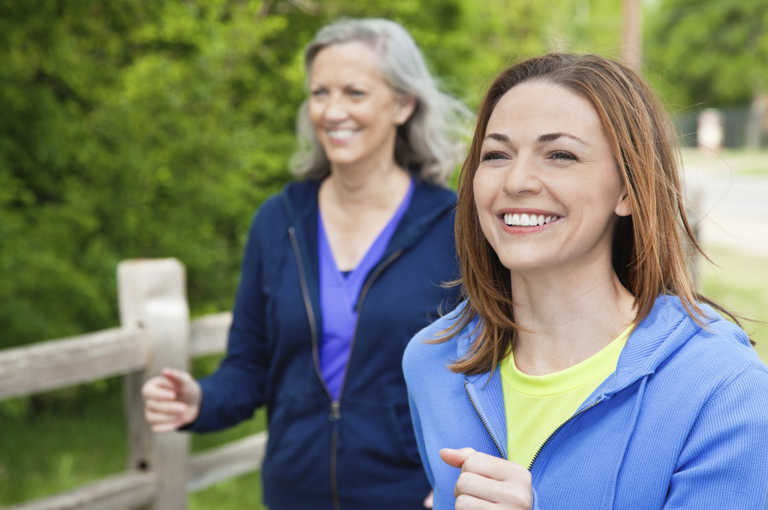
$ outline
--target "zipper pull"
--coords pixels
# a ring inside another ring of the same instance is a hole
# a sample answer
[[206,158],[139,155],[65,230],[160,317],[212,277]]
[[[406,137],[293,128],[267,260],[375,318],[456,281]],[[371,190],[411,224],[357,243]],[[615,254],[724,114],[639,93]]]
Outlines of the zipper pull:
[[333,421],[339,420],[341,416],[340,411],[340,401],[336,400],[334,400],[331,404],[331,409],[329,419]]

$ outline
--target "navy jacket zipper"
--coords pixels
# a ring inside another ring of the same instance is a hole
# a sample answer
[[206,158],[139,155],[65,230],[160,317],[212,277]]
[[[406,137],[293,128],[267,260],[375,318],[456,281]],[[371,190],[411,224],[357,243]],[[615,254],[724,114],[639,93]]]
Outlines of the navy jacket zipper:
[[402,250],[396,251],[381,264],[368,280],[362,289],[357,304],[358,320],[355,325],[353,336],[351,340],[349,356],[340,388],[338,400],[334,400],[322,376],[319,364],[319,348],[316,322],[309,293],[305,274],[295,233],[295,229],[292,225],[288,230],[290,239],[297,263],[302,294],[310,325],[315,370],[325,391],[331,402],[329,417],[333,424],[331,440],[330,476],[331,492],[334,510],[341,510],[336,477],[338,430],[338,421],[341,417],[340,409],[341,399],[357,334],[357,328],[359,324],[359,314],[364,300],[374,281],[388,266],[402,254]]

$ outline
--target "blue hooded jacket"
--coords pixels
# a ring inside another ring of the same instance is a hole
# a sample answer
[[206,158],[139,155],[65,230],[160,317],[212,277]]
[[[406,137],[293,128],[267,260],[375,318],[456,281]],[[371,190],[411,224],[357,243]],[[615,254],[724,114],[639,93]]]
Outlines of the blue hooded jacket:
[[439,286],[459,274],[453,234],[455,194],[447,189],[418,182],[409,207],[399,224],[380,262],[369,272],[356,305],[359,317],[340,400],[332,401],[318,370],[318,337],[323,325],[320,304],[317,219],[319,181],[294,182],[262,205],[252,223],[245,252],[226,358],[214,374],[200,382],[204,394],[199,418],[189,428],[197,432],[224,429],[252,416],[255,409],[266,404],[268,415],[269,440],[262,470],[264,502],[272,509],[421,509],[430,487],[421,464],[411,423],[406,389],[401,367],[403,353],[411,337],[439,316],[439,311],[458,304],[458,291]]
[[[638,325],[621,353],[616,369],[579,408],[576,413],[548,438],[530,466],[534,493],[534,508],[543,510],[674,509],[765,509],[768,490],[768,370],[750,345],[744,332],[704,305],[706,329],[692,320],[677,297],[659,296],[650,315]],[[506,419],[499,371],[473,376],[452,373],[445,366],[464,356],[475,337],[471,335],[478,318],[450,342],[426,344],[455,320],[460,308],[419,333],[409,344],[404,357],[404,369],[419,449],[435,494],[435,510],[454,509],[453,489],[461,471],[446,464],[439,457],[440,448],[468,448],[506,459]]]

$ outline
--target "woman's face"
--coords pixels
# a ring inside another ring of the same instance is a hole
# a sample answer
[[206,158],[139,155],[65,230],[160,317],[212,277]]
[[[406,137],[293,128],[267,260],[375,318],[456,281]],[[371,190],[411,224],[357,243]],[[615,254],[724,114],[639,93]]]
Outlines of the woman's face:
[[610,265],[612,230],[618,216],[631,214],[623,182],[597,113],[589,101],[561,86],[539,82],[530,82],[513,87],[500,99],[489,120],[481,152],[481,160],[473,181],[475,201],[483,233],[506,268],[519,273],[560,268],[572,270],[602,257]]
[[402,98],[395,95],[378,71],[376,64],[378,56],[366,45],[358,41],[328,46],[317,54],[311,66],[309,115],[317,137],[332,165],[337,166],[364,164],[387,164],[394,161],[394,151],[397,127],[405,122],[413,111],[415,101],[411,98]]

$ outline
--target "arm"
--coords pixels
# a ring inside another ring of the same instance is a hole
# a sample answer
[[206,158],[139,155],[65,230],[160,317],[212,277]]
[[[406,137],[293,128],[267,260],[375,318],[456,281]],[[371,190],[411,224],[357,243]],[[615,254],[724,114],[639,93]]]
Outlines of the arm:
[[226,356],[215,373],[199,381],[202,394],[202,401],[199,416],[188,428],[194,431],[202,432],[222,429],[233,425],[252,416],[255,409],[263,405],[265,384],[269,363],[265,333],[265,312],[267,300],[262,291],[262,242],[260,238],[267,229],[264,211],[269,203],[263,206],[255,217],[250,228],[243,259],[240,281],[233,311],[233,321],[229,335]]
[[424,469],[431,486],[434,488],[434,475],[431,469],[429,459],[425,449],[423,433],[420,416],[415,402],[410,391],[408,393],[410,411],[417,445]]
[[734,378],[713,395],[700,414],[679,457],[676,470],[672,477],[664,510],[732,508],[762,510],[766,507],[768,487],[768,372],[764,367],[754,366]]

